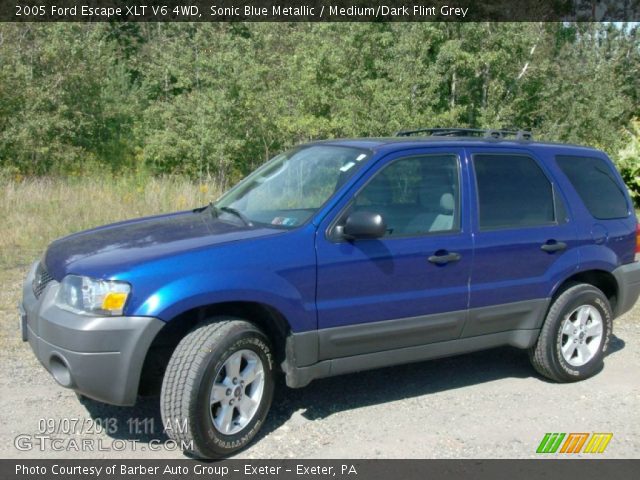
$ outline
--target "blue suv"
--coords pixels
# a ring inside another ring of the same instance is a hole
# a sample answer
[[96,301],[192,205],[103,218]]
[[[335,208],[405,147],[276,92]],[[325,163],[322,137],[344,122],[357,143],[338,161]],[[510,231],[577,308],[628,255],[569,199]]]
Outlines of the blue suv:
[[264,422],[272,400],[276,376],[282,372],[289,387],[301,387],[318,378],[508,345],[527,350],[538,373],[557,382],[581,381],[600,371],[612,331],[612,320],[632,308],[640,293],[639,236],[633,206],[619,174],[604,152],[585,147],[535,142],[529,132],[485,131],[462,129],[424,129],[400,132],[396,137],[322,141],[300,146],[269,161],[212,204],[192,210],[122,222],[85,231],[54,241],[31,269],[25,282],[21,310],[23,338],[58,383],[92,399],[118,405],[133,405],[139,393],[160,389],[161,414],[168,434],[197,457],[223,457],[249,444]]

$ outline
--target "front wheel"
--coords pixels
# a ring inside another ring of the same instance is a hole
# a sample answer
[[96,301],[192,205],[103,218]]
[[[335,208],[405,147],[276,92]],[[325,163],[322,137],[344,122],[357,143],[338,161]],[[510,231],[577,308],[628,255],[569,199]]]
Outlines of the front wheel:
[[161,415],[168,436],[189,453],[202,458],[218,458],[227,456],[244,447],[254,438],[264,422],[272,401],[274,386],[273,357],[271,345],[266,335],[249,322],[234,318],[215,318],[194,329],[179,343],[170,360],[163,381],[161,396]]
[[578,284],[565,290],[552,304],[536,344],[530,351],[530,358],[533,365],[539,373],[546,377],[559,382],[568,382],[582,380],[592,376],[601,370],[612,330],[613,315],[608,299],[598,288],[587,284]]

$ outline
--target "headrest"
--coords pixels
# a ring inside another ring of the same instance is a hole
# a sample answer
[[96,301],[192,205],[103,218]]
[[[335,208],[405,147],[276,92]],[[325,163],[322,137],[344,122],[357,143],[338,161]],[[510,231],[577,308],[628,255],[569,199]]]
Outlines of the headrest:
[[444,214],[452,214],[455,208],[455,201],[454,196],[450,193],[443,193],[440,199],[440,207]]

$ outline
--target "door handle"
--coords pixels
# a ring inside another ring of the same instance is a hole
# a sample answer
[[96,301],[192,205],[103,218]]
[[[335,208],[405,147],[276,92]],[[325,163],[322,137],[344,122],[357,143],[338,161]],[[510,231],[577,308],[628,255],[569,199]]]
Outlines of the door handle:
[[446,264],[450,262],[455,262],[460,260],[462,256],[458,253],[454,252],[446,253],[447,252],[440,254],[436,254],[428,257],[428,261],[435,264],[442,265]]
[[567,248],[567,244],[564,242],[552,240],[549,240],[547,243],[543,244],[540,248],[544,251],[551,253],[564,250]]

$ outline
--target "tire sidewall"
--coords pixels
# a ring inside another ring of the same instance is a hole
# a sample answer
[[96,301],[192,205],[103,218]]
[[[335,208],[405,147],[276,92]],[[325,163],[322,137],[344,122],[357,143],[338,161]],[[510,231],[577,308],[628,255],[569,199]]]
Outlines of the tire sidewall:
[[[589,286],[584,286],[568,298],[554,322],[553,360],[559,372],[568,380],[579,380],[587,378],[597,373],[602,369],[604,357],[608,348],[613,324],[613,315],[608,300],[599,290]],[[603,338],[600,346],[594,357],[583,366],[572,366],[565,360],[561,350],[562,342],[562,327],[567,316],[582,305],[589,305],[597,309],[603,320]]]
[[[194,415],[191,427],[194,441],[198,451],[207,457],[215,457],[235,452],[248,444],[262,427],[270,407],[274,389],[274,363],[272,350],[268,339],[260,332],[256,330],[242,330],[228,335],[220,342],[214,345],[206,345],[207,355],[201,369],[199,387],[194,393],[192,403]],[[211,387],[217,374],[226,360],[235,352],[244,349],[251,350],[257,354],[263,363],[264,375],[264,389],[260,405],[250,423],[242,430],[236,434],[230,435],[224,435],[215,428],[211,420],[209,398]]]

